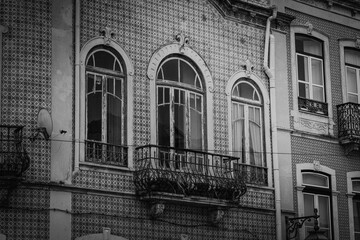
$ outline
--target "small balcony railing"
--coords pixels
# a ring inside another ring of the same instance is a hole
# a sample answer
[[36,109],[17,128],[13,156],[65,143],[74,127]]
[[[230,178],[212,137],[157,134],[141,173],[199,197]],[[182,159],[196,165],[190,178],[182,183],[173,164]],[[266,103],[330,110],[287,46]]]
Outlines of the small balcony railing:
[[109,144],[101,142],[86,140],[85,142],[86,154],[85,161],[88,162],[96,163],[100,164],[118,166],[123,167],[127,167],[128,165],[128,147],[117,145]]
[[255,184],[265,185],[267,182],[267,172],[265,168],[247,165],[240,162],[240,158],[224,155],[198,151],[172,148],[153,145],[149,145],[136,148],[135,153],[135,166],[134,181],[138,194],[149,194],[153,192],[161,192],[175,194],[180,194],[184,196],[198,196],[238,202],[240,197],[246,192],[246,183],[251,182]]
[[17,178],[21,177],[24,172],[29,168],[30,163],[30,159],[23,145],[22,141],[23,139],[22,134],[23,126],[0,125],[0,178]]
[[298,109],[301,110],[305,111],[322,115],[328,115],[328,104],[324,102],[317,101],[315,100],[298,97]]
[[360,104],[352,103],[348,102],[350,103],[345,103],[337,106],[338,120],[338,134],[340,141],[340,143],[345,144],[355,144],[360,145]]

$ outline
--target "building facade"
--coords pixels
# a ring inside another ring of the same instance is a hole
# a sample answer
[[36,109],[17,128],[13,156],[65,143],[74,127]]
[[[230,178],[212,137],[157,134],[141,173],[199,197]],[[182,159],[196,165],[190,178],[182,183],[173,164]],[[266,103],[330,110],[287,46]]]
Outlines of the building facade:
[[[359,229],[358,214],[360,205],[358,200],[359,166],[359,104],[360,100],[359,39],[359,4],[355,1],[345,4],[339,1],[201,0],[162,1],[148,0],[135,1],[45,0],[1,0],[0,11],[0,128],[1,132],[0,173],[0,239],[285,239],[287,225],[284,218],[311,215],[316,207],[320,216],[319,225],[330,239],[356,239]],[[299,230],[301,240],[313,226],[312,222]]]

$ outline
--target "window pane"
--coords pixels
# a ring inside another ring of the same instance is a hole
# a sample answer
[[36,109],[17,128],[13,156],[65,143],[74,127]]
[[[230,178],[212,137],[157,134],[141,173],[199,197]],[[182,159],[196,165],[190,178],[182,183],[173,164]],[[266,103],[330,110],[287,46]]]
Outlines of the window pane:
[[168,104],[164,105],[158,106],[158,144],[162,146],[170,146],[170,106],[171,105]]
[[111,95],[107,95],[107,142],[111,144],[120,145],[122,144],[121,140],[122,132],[121,128],[122,122],[122,117],[121,119],[122,111],[121,100]]
[[358,101],[358,96],[353,94],[348,94],[348,100],[349,102],[358,103],[359,99]]
[[303,184],[308,185],[324,187],[329,187],[328,181],[328,177],[327,176],[311,173],[304,173],[302,174],[303,178]]
[[313,98],[314,100],[324,102],[323,87],[321,87],[313,86]]
[[296,38],[296,51],[298,52],[302,52],[320,56],[322,56],[322,42],[315,40],[315,39],[300,35],[297,35]]
[[[304,214],[305,216],[309,216],[314,215],[314,207],[315,209],[314,202],[314,195],[312,195],[304,193]],[[314,223],[312,218],[310,222],[308,221],[305,222],[305,226],[308,226],[312,228],[313,228]]]
[[298,80],[299,80],[307,82],[309,81],[308,61],[308,57],[303,56],[299,55],[297,57],[297,62],[298,76]]
[[329,229],[330,227],[330,223],[329,204],[329,197],[323,196],[318,196],[319,205],[318,208],[318,214],[320,215],[319,220],[319,227],[321,228],[325,228]]
[[346,63],[358,66],[360,66],[360,51],[353,49],[345,48],[345,61]]
[[356,192],[360,192],[360,180],[353,180],[352,183],[353,191]]
[[244,148],[245,150],[244,131],[244,106],[233,102],[232,107],[232,133],[233,147],[234,155],[238,157],[242,157],[242,161],[245,162],[245,153]]
[[312,80],[313,84],[315,84],[323,86],[323,82],[322,65],[322,61],[316,59],[312,59],[311,61],[312,75]]
[[183,105],[178,104],[174,104],[174,137],[175,139],[174,143],[174,147],[179,148],[184,148],[186,147],[185,142],[186,137],[185,118],[186,117],[185,110],[185,106]]
[[102,91],[102,76],[96,76],[96,90],[101,91]]
[[191,126],[190,133],[190,148],[192,149],[201,150],[203,149],[202,142],[202,114],[195,110],[196,109],[191,109],[190,112],[191,117],[190,122]]
[[261,128],[259,125],[252,121],[250,121],[249,124],[249,144],[250,160],[250,164],[258,166],[262,166],[262,156],[261,149],[262,151],[261,134]]
[[309,88],[309,84],[299,82],[299,97],[300,97],[308,99],[310,98]]
[[354,229],[356,233],[357,231],[360,235],[360,200],[358,199],[354,199],[353,202],[353,207],[354,223]]
[[192,68],[185,62],[184,61],[180,61],[180,82],[182,82],[190,85],[195,86],[195,80],[196,74]]
[[114,70],[117,71],[122,72],[122,69],[120,63],[119,65],[119,61],[116,61],[115,64]]
[[94,89],[94,75],[92,74],[87,74],[87,91],[88,93],[93,91]]
[[239,84],[240,96],[240,97],[249,99],[253,100],[253,94],[254,90],[252,86],[246,83],[243,82]]
[[107,69],[114,70],[114,64],[115,58],[110,53],[103,51],[99,51],[94,53],[95,61],[95,66]]
[[123,80],[121,79],[115,79],[115,94],[118,98],[123,99],[122,92],[122,84]]
[[178,60],[176,59],[171,59],[163,64],[162,68],[164,75],[164,80],[174,81],[178,81]]
[[112,78],[107,78],[107,91],[108,93],[112,93],[113,95],[114,91],[114,79]]
[[98,92],[97,93],[93,93],[88,95],[87,100],[87,139],[92,140],[101,141],[102,117],[102,94]]
[[357,78],[356,73],[356,69],[348,67],[347,68],[347,79],[347,89],[348,93],[358,93]]

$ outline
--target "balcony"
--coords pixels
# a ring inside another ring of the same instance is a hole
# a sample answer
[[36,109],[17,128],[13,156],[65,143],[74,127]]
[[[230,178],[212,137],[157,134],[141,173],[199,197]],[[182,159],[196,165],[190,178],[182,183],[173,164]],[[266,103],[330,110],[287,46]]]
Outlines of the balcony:
[[345,103],[337,106],[338,122],[338,135],[340,143],[345,147],[345,152],[347,155],[351,153],[360,152],[360,104],[353,103]]
[[100,164],[105,165],[109,165],[121,167],[127,167],[128,165],[128,148],[124,146],[109,144],[101,142],[96,141],[86,140],[85,143],[86,150],[86,154],[85,161],[88,162]]
[[148,145],[136,148],[135,153],[135,167],[134,180],[137,192],[144,200],[164,200],[177,201],[209,205],[213,204],[218,206],[238,203],[242,195],[246,193],[246,183],[265,185],[267,184],[267,168],[248,165],[240,163],[240,158],[218,154],[199,151],[172,148],[153,145]]
[[298,109],[304,111],[317,114],[328,116],[328,104],[324,102],[317,101],[315,100],[298,97]]
[[28,168],[30,163],[30,159],[28,155],[23,146],[22,139],[23,141],[22,134],[23,126],[0,125],[0,180],[8,179],[9,180],[20,180],[23,174]]

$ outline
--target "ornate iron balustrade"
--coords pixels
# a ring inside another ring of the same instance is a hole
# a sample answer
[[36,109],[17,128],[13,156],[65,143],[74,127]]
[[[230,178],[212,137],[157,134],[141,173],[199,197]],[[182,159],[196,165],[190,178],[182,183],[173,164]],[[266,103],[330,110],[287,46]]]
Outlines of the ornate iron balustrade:
[[138,194],[149,194],[152,192],[162,192],[176,194],[180,194],[186,196],[199,196],[227,200],[234,202],[238,202],[240,198],[246,191],[246,187],[245,183],[250,183],[263,185],[267,184],[267,168],[259,167],[243,164],[240,162],[240,158],[224,155],[192,150],[179,149],[154,145],[148,145],[135,148],[135,159],[134,163],[135,167],[134,180]]
[[317,101],[315,100],[298,97],[298,109],[300,110],[307,111],[313,113],[324,115],[328,116],[328,104],[324,102]]
[[21,177],[24,172],[29,168],[30,163],[30,159],[22,143],[23,137],[22,139],[22,134],[23,126],[0,125],[0,177],[9,178],[16,178]]
[[102,164],[118,166],[123,167],[127,167],[128,165],[128,148],[124,146],[109,144],[101,142],[87,140],[85,141],[86,153],[85,160],[86,162],[90,162]]
[[347,143],[355,143],[360,144],[360,104],[352,103],[348,102],[350,103],[345,103],[337,106],[338,122],[338,135],[341,142],[346,144]]

